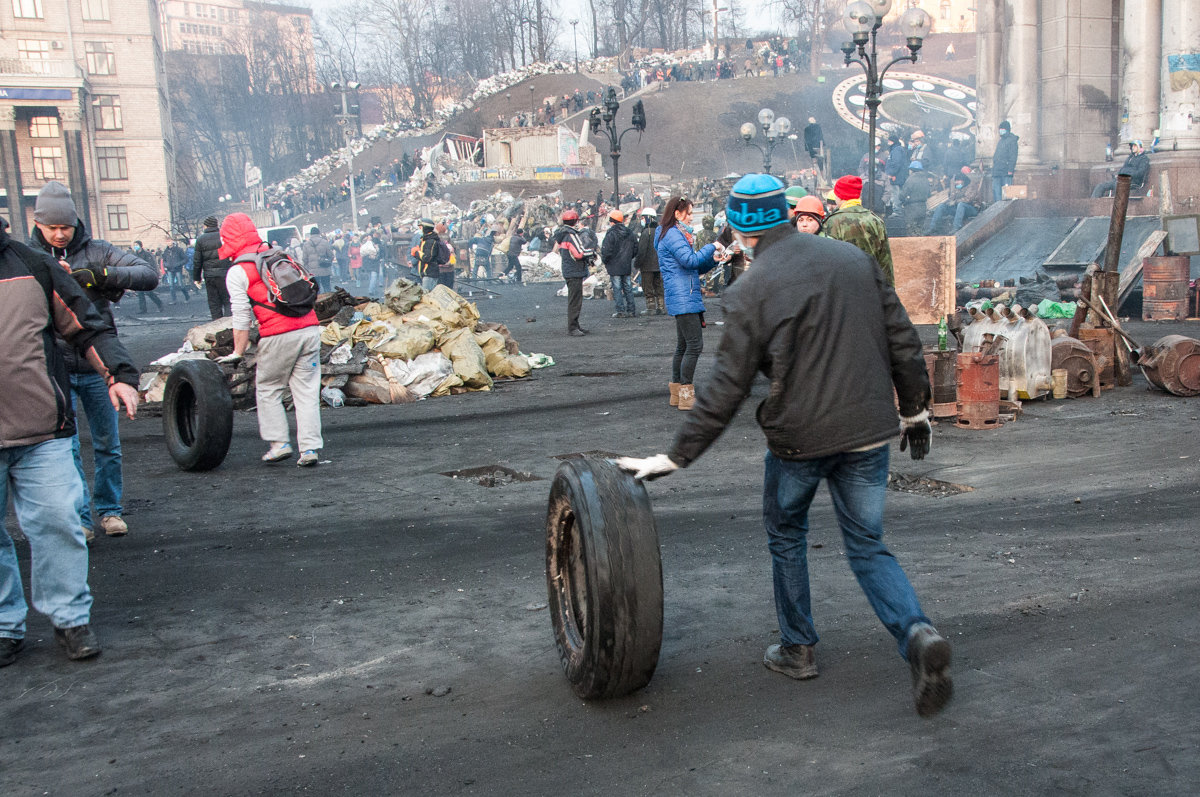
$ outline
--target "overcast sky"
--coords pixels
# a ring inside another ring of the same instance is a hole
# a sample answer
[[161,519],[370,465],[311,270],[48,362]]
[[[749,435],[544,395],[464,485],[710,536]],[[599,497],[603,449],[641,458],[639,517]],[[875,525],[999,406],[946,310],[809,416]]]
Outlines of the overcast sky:
[[[558,0],[557,7],[560,11],[560,17],[564,20],[575,18],[580,20],[578,31],[578,41],[580,56],[587,57],[590,40],[583,27],[589,24],[586,0]],[[738,0],[739,6],[745,10],[744,20],[748,22],[773,18],[770,12],[766,11],[766,0]],[[341,6],[341,0],[301,0],[295,4],[311,6],[318,17],[322,15]],[[564,32],[560,37],[560,46],[569,52],[573,46],[572,33],[569,25],[564,24]],[[727,5],[727,0],[720,0],[723,7]],[[706,6],[711,6],[711,0],[705,0]]]

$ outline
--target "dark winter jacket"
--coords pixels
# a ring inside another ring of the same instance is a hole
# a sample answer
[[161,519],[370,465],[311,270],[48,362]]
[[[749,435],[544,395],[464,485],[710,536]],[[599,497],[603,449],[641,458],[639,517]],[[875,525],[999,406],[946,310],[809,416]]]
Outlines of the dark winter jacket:
[[903,145],[897,142],[890,147],[885,168],[885,173],[896,185],[903,185],[907,177],[910,160]]
[[554,235],[554,240],[561,257],[561,269],[564,279],[581,279],[589,276],[589,269],[595,253],[591,251],[584,241],[584,231],[577,226],[561,225]]
[[992,172],[993,176],[1006,176],[1014,173],[1018,154],[1019,137],[1007,131],[1000,136],[993,155]]
[[[159,283],[159,272],[149,263],[130,252],[120,249],[105,241],[92,239],[80,219],[76,224],[75,233],[66,249],[55,249],[46,241],[39,228],[35,227],[32,236],[34,247],[50,255],[56,260],[64,259],[71,265],[71,274],[84,291],[107,326],[116,329],[110,303],[119,301],[125,290],[146,291],[155,289]],[[93,363],[79,356],[75,348],[60,337],[56,339],[61,356],[70,373],[93,373]]]
[[656,228],[653,224],[643,228],[639,238],[635,264],[639,272],[659,272],[658,257],[654,242],[654,236]]
[[623,223],[613,223],[605,235],[601,250],[601,259],[609,276],[628,276],[632,275],[633,261],[636,254],[638,241],[637,236]]
[[1132,152],[1118,172],[1119,175],[1129,175],[1131,179],[1131,188],[1136,190],[1144,187],[1151,167],[1149,156],[1145,153]]
[[673,316],[692,313],[702,313],[705,309],[699,275],[705,273],[717,265],[714,259],[715,245],[709,244],[695,252],[679,226],[672,226],[663,234],[660,227],[655,234],[655,245],[658,255],[658,261],[663,280],[665,304],[668,314]]
[[876,261],[849,243],[799,233],[787,223],[762,232],[753,266],[724,294],[725,327],[712,373],[678,434],[669,455],[678,464],[685,467],[700,456],[730,422],[760,371],[771,381],[767,395],[756,411],[770,451],[783,459],[806,460],[880,444],[899,433],[899,422],[892,392],[895,387],[901,416],[916,416],[932,399],[920,338]]
[[215,229],[207,230],[197,238],[193,260],[192,279],[196,282],[200,282],[206,277],[223,282],[231,265],[229,260],[220,258],[218,253],[221,243],[219,231]]
[[69,438],[76,432],[67,371],[54,340],[55,333],[68,341],[110,385],[116,380],[136,387],[139,375],[111,325],[105,322],[78,282],[50,256],[12,240],[6,231],[0,230],[0,385],[4,385],[4,399],[0,403],[0,448],[30,445],[56,438]]

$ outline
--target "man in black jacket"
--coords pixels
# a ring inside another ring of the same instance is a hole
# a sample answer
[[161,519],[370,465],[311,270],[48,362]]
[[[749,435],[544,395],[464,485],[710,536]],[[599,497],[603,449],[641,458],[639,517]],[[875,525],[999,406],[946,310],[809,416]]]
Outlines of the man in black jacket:
[[[1137,192],[1144,188],[1151,166],[1149,157],[1145,152],[1142,140],[1135,140],[1129,144],[1130,153],[1117,175],[1129,175],[1131,179],[1130,184],[1131,190]],[[1116,178],[1100,182],[1091,193],[1091,198],[1098,198],[1111,195],[1116,186]]]
[[[770,381],[769,393],[756,412],[767,439],[763,513],[773,563],[774,589],[781,640],[766,650],[764,665],[798,680],[817,676],[813,645],[817,642],[810,601],[807,559],[808,508],[823,478],[827,483],[842,532],[847,559],[870,603],[910,664],[916,708],[921,716],[935,715],[951,697],[950,645],[934,630],[905,574],[882,540],[882,520],[888,477],[889,440],[901,432],[901,451],[909,445],[916,460],[929,450],[931,434],[927,409],[932,396],[919,337],[876,261],[849,243],[799,233],[789,224],[782,183],[767,175],[746,175],[735,185],[726,209],[727,219],[752,266],[725,295],[725,328],[713,374],[678,433],[670,452],[645,459],[620,458],[616,464],[642,478],[656,478],[692,463],[713,443],[732,419],[760,370]],[[901,418],[897,418],[892,388],[898,397]]]
[[[88,550],[75,507],[81,497],[81,482],[72,464],[71,439],[75,432],[67,371],[53,338],[56,332],[90,363],[104,382],[114,408],[123,403],[130,418],[136,414],[138,375],[112,327],[103,320],[79,283],[88,277],[72,275],[51,257],[16,242],[0,226],[0,314],[8,334],[0,337],[0,385],[4,385],[4,400],[0,402],[0,516],[5,512],[10,488],[21,530],[31,543],[31,592],[37,609],[51,618],[55,637],[71,659],[86,659],[101,653],[99,643],[89,626],[92,597],[87,584]],[[13,663],[24,642],[27,608],[15,546],[4,525],[0,523],[0,668]]]
[[204,229],[201,235],[197,238],[194,251],[192,278],[198,289],[202,283],[206,291],[211,318],[214,320],[232,315],[229,293],[226,284],[226,278],[231,265],[228,260],[220,258],[218,253],[221,243],[217,217],[209,216],[203,222]]
[[1005,119],[999,126],[1000,134],[993,155],[991,171],[993,192],[993,202],[1000,202],[1003,198],[1003,186],[1011,185],[1013,181],[1018,154],[1019,138],[1011,132],[1011,123]]
[[[91,238],[78,215],[67,186],[51,181],[40,190],[35,207],[33,239],[35,246],[58,260],[60,265],[75,278],[107,325],[115,329],[110,302],[118,302],[125,290],[152,291],[158,286],[158,271],[147,262],[102,240]],[[121,450],[117,412],[109,401],[108,384],[88,361],[80,357],[60,336],[57,345],[68,372],[71,397],[76,408],[83,410],[88,422],[93,452],[94,486],[90,491],[83,465],[78,435],[71,437],[75,466],[83,485],[82,495],[77,506],[80,527],[89,543],[94,537],[93,501],[99,525],[109,537],[124,536],[129,530],[122,516],[123,479]]]
[[611,279],[616,311],[612,317],[627,318],[635,317],[637,313],[634,303],[632,285],[632,269],[638,243],[638,237],[625,223],[624,213],[619,210],[613,210],[609,215],[611,225],[606,233],[601,249],[601,259]]

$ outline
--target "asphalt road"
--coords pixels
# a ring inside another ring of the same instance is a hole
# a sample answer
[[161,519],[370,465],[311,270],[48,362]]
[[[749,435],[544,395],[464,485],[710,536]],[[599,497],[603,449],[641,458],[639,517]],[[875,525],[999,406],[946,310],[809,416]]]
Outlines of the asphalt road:
[[[611,319],[607,301],[584,302],[585,339],[564,336],[565,300],[536,285],[478,301],[484,320],[507,322],[524,350],[550,353],[558,365],[493,391],[396,406],[325,411],[326,462],[316,469],[262,465],[254,415],[239,412],[229,458],[213,473],[182,473],[168,457],[158,417],[123,422],[128,537],[98,540],[92,550],[93,621],[105,653],[89,663],[65,661],[43,616],[30,613],[29,644],[16,664],[0,671],[0,792],[6,795],[347,793],[436,795],[465,794],[1194,794],[1200,773],[1195,607],[1200,603],[1198,402],[1149,391],[1143,378],[1096,399],[1028,402],[1020,420],[988,432],[936,426],[932,455],[917,463],[893,449],[893,470],[973,487],[948,498],[889,492],[887,537],[938,627],[954,644],[956,697],[939,717],[922,721],[912,708],[907,667],[872,614],[846,565],[826,492],[813,505],[811,561],[821,677],[800,683],[764,669],[761,654],[777,637],[760,500],[763,442],[748,404],[714,448],[691,468],[649,485],[662,544],[666,627],[658,670],[647,688],[627,698],[591,704],[575,698],[559,666],[547,611],[543,556],[546,497],[560,455],[593,450],[646,455],[664,450],[680,418],[665,400],[673,326],[668,318]],[[140,363],[173,349],[204,307],[197,298],[166,320],[124,318],[123,336]],[[440,474],[493,463],[540,478],[491,488]],[[1195,325],[1133,324],[1130,330],[1149,342],[1171,330],[1196,335]],[[722,331],[712,302],[699,383]]]

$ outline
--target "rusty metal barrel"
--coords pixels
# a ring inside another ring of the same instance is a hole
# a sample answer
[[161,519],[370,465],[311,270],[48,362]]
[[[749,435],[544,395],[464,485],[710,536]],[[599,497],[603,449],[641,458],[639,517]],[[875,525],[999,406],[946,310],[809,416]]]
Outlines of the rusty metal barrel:
[[1052,370],[1066,370],[1066,394],[1073,398],[1080,397],[1094,391],[1099,394],[1096,357],[1092,349],[1079,340],[1066,336],[1052,339],[1051,347],[1052,361]]
[[976,429],[992,429],[1000,426],[999,415],[1000,387],[998,355],[986,355],[978,353],[964,353],[957,356],[957,414],[956,425],[963,428]]
[[1160,339],[1141,356],[1138,363],[1149,382],[1157,387],[1175,395],[1188,397],[1200,395],[1200,341],[1180,335],[1169,335]]
[[1143,320],[1184,320],[1187,315],[1188,284],[1190,275],[1190,257],[1173,255],[1148,257],[1143,260],[1142,278],[1143,282]]
[[932,414],[934,418],[949,418],[957,415],[957,381],[956,366],[957,352],[952,350],[939,350],[935,348],[926,348],[924,356],[932,390]]

